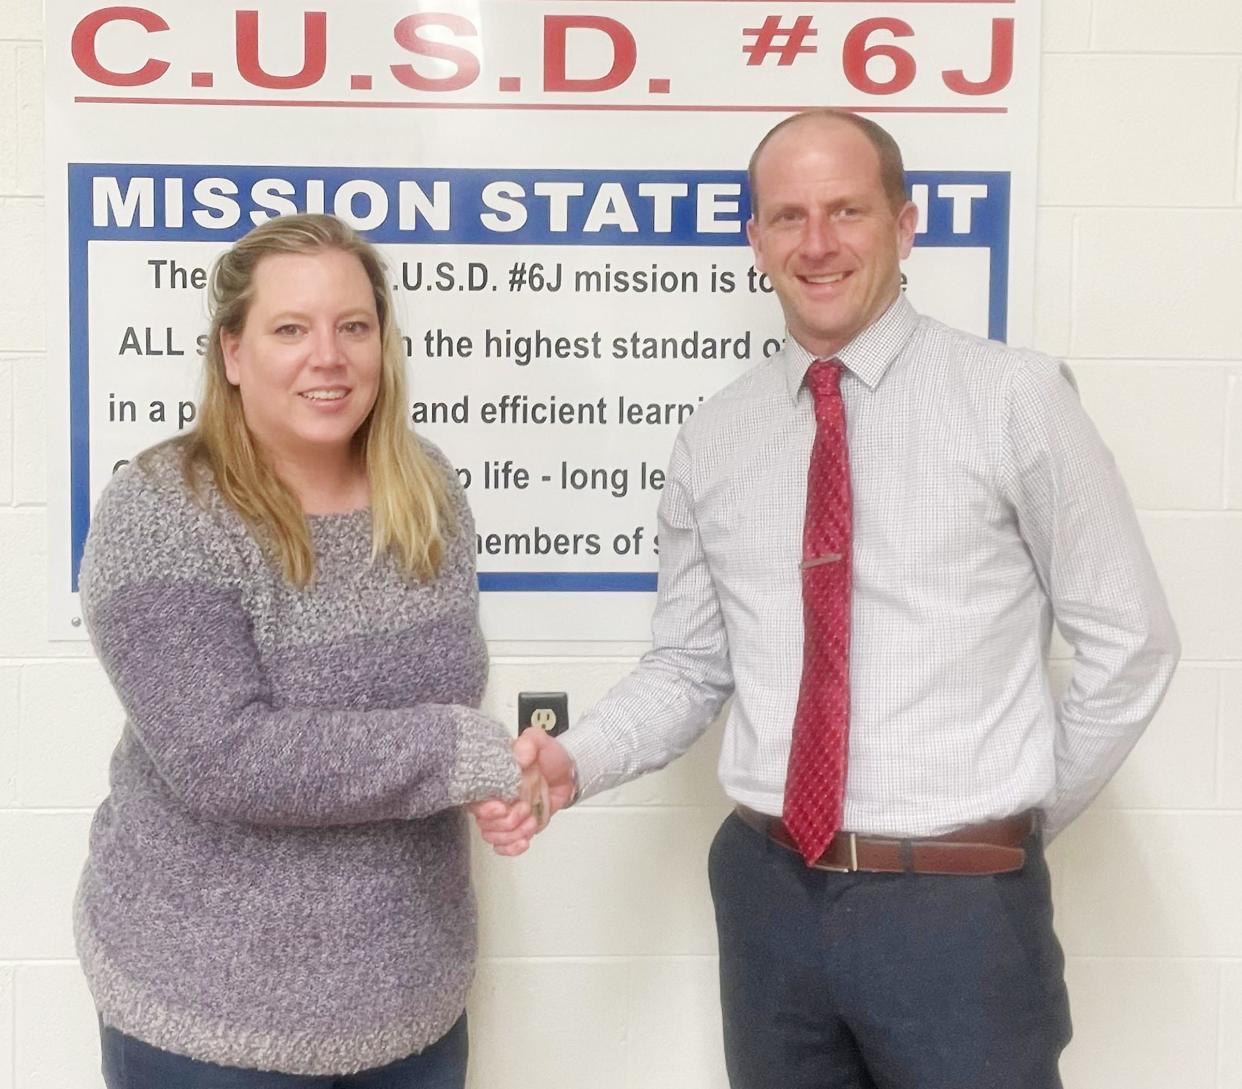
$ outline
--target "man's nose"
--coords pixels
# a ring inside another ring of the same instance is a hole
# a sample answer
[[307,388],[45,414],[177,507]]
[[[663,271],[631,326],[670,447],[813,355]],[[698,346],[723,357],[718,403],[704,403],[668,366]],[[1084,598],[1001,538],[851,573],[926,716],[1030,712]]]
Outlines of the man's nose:
[[827,216],[810,216],[805,223],[800,247],[806,256],[816,256],[833,253],[838,247],[837,231],[831,218]]

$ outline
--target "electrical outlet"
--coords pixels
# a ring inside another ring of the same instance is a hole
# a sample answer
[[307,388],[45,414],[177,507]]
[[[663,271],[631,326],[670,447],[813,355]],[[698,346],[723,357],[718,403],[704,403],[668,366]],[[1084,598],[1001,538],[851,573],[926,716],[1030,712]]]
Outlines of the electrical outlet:
[[568,698],[565,692],[519,692],[518,697],[518,734],[532,726],[540,727],[553,737],[564,732],[568,727]]

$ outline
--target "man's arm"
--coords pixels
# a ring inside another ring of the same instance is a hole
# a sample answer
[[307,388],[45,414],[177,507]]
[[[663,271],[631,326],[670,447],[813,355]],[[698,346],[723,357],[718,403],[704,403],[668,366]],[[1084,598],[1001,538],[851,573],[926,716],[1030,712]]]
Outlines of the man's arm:
[[[537,763],[550,791],[552,813],[568,804],[573,796],[596,793],[663,766],[686,751],[706,729],[732,691],[727,635],[716,589],[699,534],[690,488],[690,459],[683,433],[675,445],[659,511],[660,574],[658,596],[652,623],[653,647],[630,673],[558,741],[545,735],[524,740],[540,731],[527,731],[515,744],[515,755],[523,768]],[[484,838],[501,853],[520,854],[534,833],[534,821],[523,805],[488,802],[472,807]]]
[[1154,714],[1169,683],[1179,654],[1178,637],[1131,503],[1113,459],[1081,405],[1069,369],[1033,356],[1016,376],[1011,389],[1002,475],[1018,515],[1020,531],[1051,604],[1055,623],[1074,651],[1072,677],[1056,709],[1056,793],[1046,816],[1048,833],[1053,836],[1085,809],[1119,767]]

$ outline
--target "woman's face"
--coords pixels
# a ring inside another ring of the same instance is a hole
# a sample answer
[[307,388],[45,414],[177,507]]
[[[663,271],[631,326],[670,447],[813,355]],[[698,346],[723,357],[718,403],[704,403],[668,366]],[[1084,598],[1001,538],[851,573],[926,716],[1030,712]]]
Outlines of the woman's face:
[[245,420],[261,447],[277,461],[321,460],[326,455],[351,456],[352,439],[376,402],[381,370],[381,333],[371,285],[359,258],[337,250],[323,250],[315,253],[270,255],[255,266],[252,301],[241,335],[220,334],[227,377],[240,391]]

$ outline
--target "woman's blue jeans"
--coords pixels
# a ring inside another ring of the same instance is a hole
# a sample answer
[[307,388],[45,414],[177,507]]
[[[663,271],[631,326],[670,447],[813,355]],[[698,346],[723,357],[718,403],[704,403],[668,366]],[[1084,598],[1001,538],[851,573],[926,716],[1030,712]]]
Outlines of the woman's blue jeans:
[[216,1065],[158,1049],[101,1023],[102,1068],[107,1089],[464,1089],[469,1045],[465,1013],[446,1035],[421,1052],[390,1064],[349,1075],[306,1076]]

